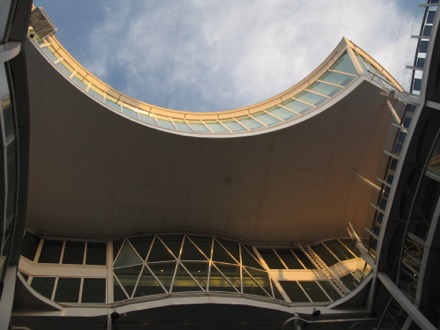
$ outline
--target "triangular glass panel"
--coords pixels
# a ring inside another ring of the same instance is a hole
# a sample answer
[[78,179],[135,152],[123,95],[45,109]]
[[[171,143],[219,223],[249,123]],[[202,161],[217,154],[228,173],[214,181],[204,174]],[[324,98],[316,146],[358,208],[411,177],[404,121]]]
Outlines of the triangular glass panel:
[[272,290],[270,280],[267,272],[265,271],[258,270],[251,268],[245,268],[245,269],[253,278],[259,285],[261,287],[265,290],[270,297],[272,297]]
[[165,293],[165,291],[160,284],[147,267],[143,267],[142,274],[140,278],[134,294],[134,297],[144,296]]
[[181,264],[178,264],[176,272],[175,278],[172,289],[172,292],[176,292],[197,291],[202,291],[202,290],[197,283],[189,274]]
[[181,248],[183,237],[183,235],[161,235],[160,238],[165,245],[170,249],[176,258],[176,260],[179,256],[179,255]]
[[118,254],[124,240],[118,240],[113,242],[113,259],[115,260]]
[[355,67],[348,53],[345,53],[337,62],[332,68],[334,70],[347,73],[358,75]]
[[132,245],[144,261],[146,257],[151,245],[153,238],[152,236],[147,236],[145,237],[133,238],[129,239],[129,240]]
[[190,236],[190,238],[195,245],[199,248],[208,259],[212,258],[211,257],[212,238],[208,237],[198,236]]
[[127,295],[119,284],[115,276],[114,279],[114,290],[113,288],[114,302],[128,299]]
[[239,266],[231,265],[227,265],[219,263],[215,263],[215,265],[219,271],[223,274],[224,277],[228,279],[237,290],[237,291],[241,293],[241,285],[240,272],[240,268]]
[[156,236],[154,240],[153,244],[147,259],[148,262],[163,261],[175,260],[175,258],[168,249],[164,245],[160,239]]
[[138,280],[140,273],[142,269],[142,265],[136,265],[138,266],[128,267],[124,268],[114,269],[115,276],[116,276],[128,295],[131,297],[134,289]]
[[172,282],[174,274],[176,267],[176,262],[164,262],[160,263],[149,263],[148,266],[157,278],[169,293]]
[[245,268],[243,268],[243,293],[249,294],[253,295],[268,296],[268,295],[258,284],[249,274],[250,273],[246,272]]
[[239,248],[239,244],[236,242],[224,240],[219,240],[219,241],[228,252],[235,258],[236,262],[240,263],[240,257]]
[[248,252],[252,250],[248,250],[244,245],[241,245],[241,249],[242,261],[243,266],[252,267],[259,269],[264,269],[263,267],[253,254],[254,253]]
[[181,258],[181,260],[207,260],[206,258],[192,242],[186,237],[185,240],[183,247]]
[[123,242],[123,244],[115,262],[114,265],[115,268],[121,267],[125,267],[134,265],[142,263],[142,261],[127,240]]
[[208,274],[209,264],[206,260],[206,262],[189,262],[187,261],[182,263],[184,266],[193,277],[199,284],[202,288],[206,288],[208,279]]
[[228,263],[237,264],[239,263],[222,247],[220,243],[215,240],[214,239],[213,255],[212,259],[215,261]]
[[226,279],[220,272],[213,264],[211,267],[209,282],[209,286],[208,290],[209,292],[220,291],[233,292],[237,292],[237,289],[228,281]]

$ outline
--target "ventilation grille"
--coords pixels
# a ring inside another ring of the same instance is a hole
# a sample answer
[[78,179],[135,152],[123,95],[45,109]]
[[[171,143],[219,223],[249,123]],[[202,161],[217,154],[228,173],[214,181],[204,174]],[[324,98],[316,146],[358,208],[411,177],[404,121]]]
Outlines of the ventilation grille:
[[38,37],[42,39],[52,35],[57,31],[57,29],[42,7],[37,7],[32,11],[30,20],[30,24],[34,30]]

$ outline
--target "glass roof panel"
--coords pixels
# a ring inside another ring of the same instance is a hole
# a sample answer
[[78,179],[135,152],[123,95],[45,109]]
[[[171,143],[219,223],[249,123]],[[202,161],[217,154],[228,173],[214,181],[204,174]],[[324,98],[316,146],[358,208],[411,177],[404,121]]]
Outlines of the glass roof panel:
[[237,118],[237,120],[249,129],[256,129],[263,128],[264,126],[255,120],[251,118],[248,116],[244,117]]
[[272,126],[281,122],[280,120],[274,117],[269,114],[262,111],[254,114],[252,114],[254,118],[268,126]]
[[229,132],[224,126],[219,123],[215,121],[204,121],[205,124],[215,133],[227,133]]
[[158,294],[165,293],[165,292],[161,285],[160,284],[149,270],[147,267],[143,267],[142,274],[140,278],[134,294],[134,298],[135,297]]
[[221,291],[234,292],[238,292],[236,288],[234,288],[230,282],[225,279],[225,278],[214,265],[212,265],[210,273],[209,284],[209,291]]
[[176,267],[176,262],[163,262],[161,263],[149,263],[148,266],[164,287],[169,291],[171,286],[172,281]]
[[170,120],[166,118],[156,117],[157,122],[159,126],[164,128],[174,130],[175,128],[171,121]]
[[347,86],[354,78],[355,77],[345,75],[340,73],[334,72],[329,72],[324,75],[324,76],[319,79],[325,81],[342,86]]
[[241,125],[235,121],[233,120],[222,120],[222,124],[228,127],[232,132],[245,131],[246,131],[246,128]]
[[312,105],[317,106],[321,104],[327,100],[325,97],[312,93],[305,91],[304,91],[294,97],[298,98],[297,99],[305,102]]
[[152,117],[151,116],[140,113],[140,117],[141,121],[145,122],[152,125],[157,125],[155,119]]
[[345,53],[337,62],[332,68],[333,69],[339,71],[345,72],[357,75],[357,72],[355,67],[352,62],[348,53]]
[[202,122],[198,121],[199,122],[193,121],[188,121],[188,123],[195,132],[204,133],[209,132],[209,130]]
[[311,86],[309,89],[317,92],[324,95],[331,96],[332,96],[338,93],[343,88],[335,86],[319,82],[317,82],[312,85]]
[[287,102],[284,104],[283,105],[288,108],[291,109],[296,112],[302,114],[314,108],[301,102],[294,100],[289,100],[291,101]]
[[186,132],[193,132],[193,131],[184,121],[173,119],[173,121],[176,126],[178,130]]
[[268,112],[283,120],[288,120],[293,118],[297,115],[291,111],[288,110],[283,108],[278,107],[274,107],[270,109],[269,108]]
[[142,261],[132,247],[128,242],[129,241],[124,241],[123,245],[115,262],[114,265],[115,268],[120,267],[124,267],[138,264],[142,263]]

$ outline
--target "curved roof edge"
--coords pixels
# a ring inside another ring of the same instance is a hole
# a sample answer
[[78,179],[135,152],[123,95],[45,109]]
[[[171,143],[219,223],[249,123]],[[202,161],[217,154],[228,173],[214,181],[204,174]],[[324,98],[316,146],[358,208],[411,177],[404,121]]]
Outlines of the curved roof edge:
[[351,91],[357,80],[368,80],[386,90],[392,89],[402,91],[404,90],[393,77],[379,64],[363,50],[344,37],[336,47],[322,63],[306,77],[287,90],[268,99],[252,105],[231,110],[216,112],[196,112],[180,111],[159,107],[130,97],[111,87],[93,75],[79,63],[75,59],[61,44],[53,35],[40,38],[31,27],[28,34],[33,44],[44,56],[63,76],[84,93],[107,108],[129,119],[149,127],[176,134],[197,137],[234,137],[260,134],[293,125],[319,113]]

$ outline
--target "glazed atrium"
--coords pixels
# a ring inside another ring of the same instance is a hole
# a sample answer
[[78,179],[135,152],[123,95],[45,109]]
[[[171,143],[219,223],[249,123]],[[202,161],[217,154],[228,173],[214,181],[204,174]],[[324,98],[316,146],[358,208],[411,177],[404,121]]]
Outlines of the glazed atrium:
[[122,94],[93,75],[69,54],[56,37],[56,28],[42,8],[33,7],[31,1],[0,1],[0,74],[2,158],[2,208],[0,276],[0,329],[207,329],[438,329],[440,325],[440,231],[437,227],[440,214],[440,42],[438,38],[438,0],[420,4],[420,25],[411,37],[415,52],[407,69],[412,78],[408,92],[382,66],[352,41],[344,38],[313,72],[289,89],[262,102],[230,111],[200,113],[177,111],[153,105]]

